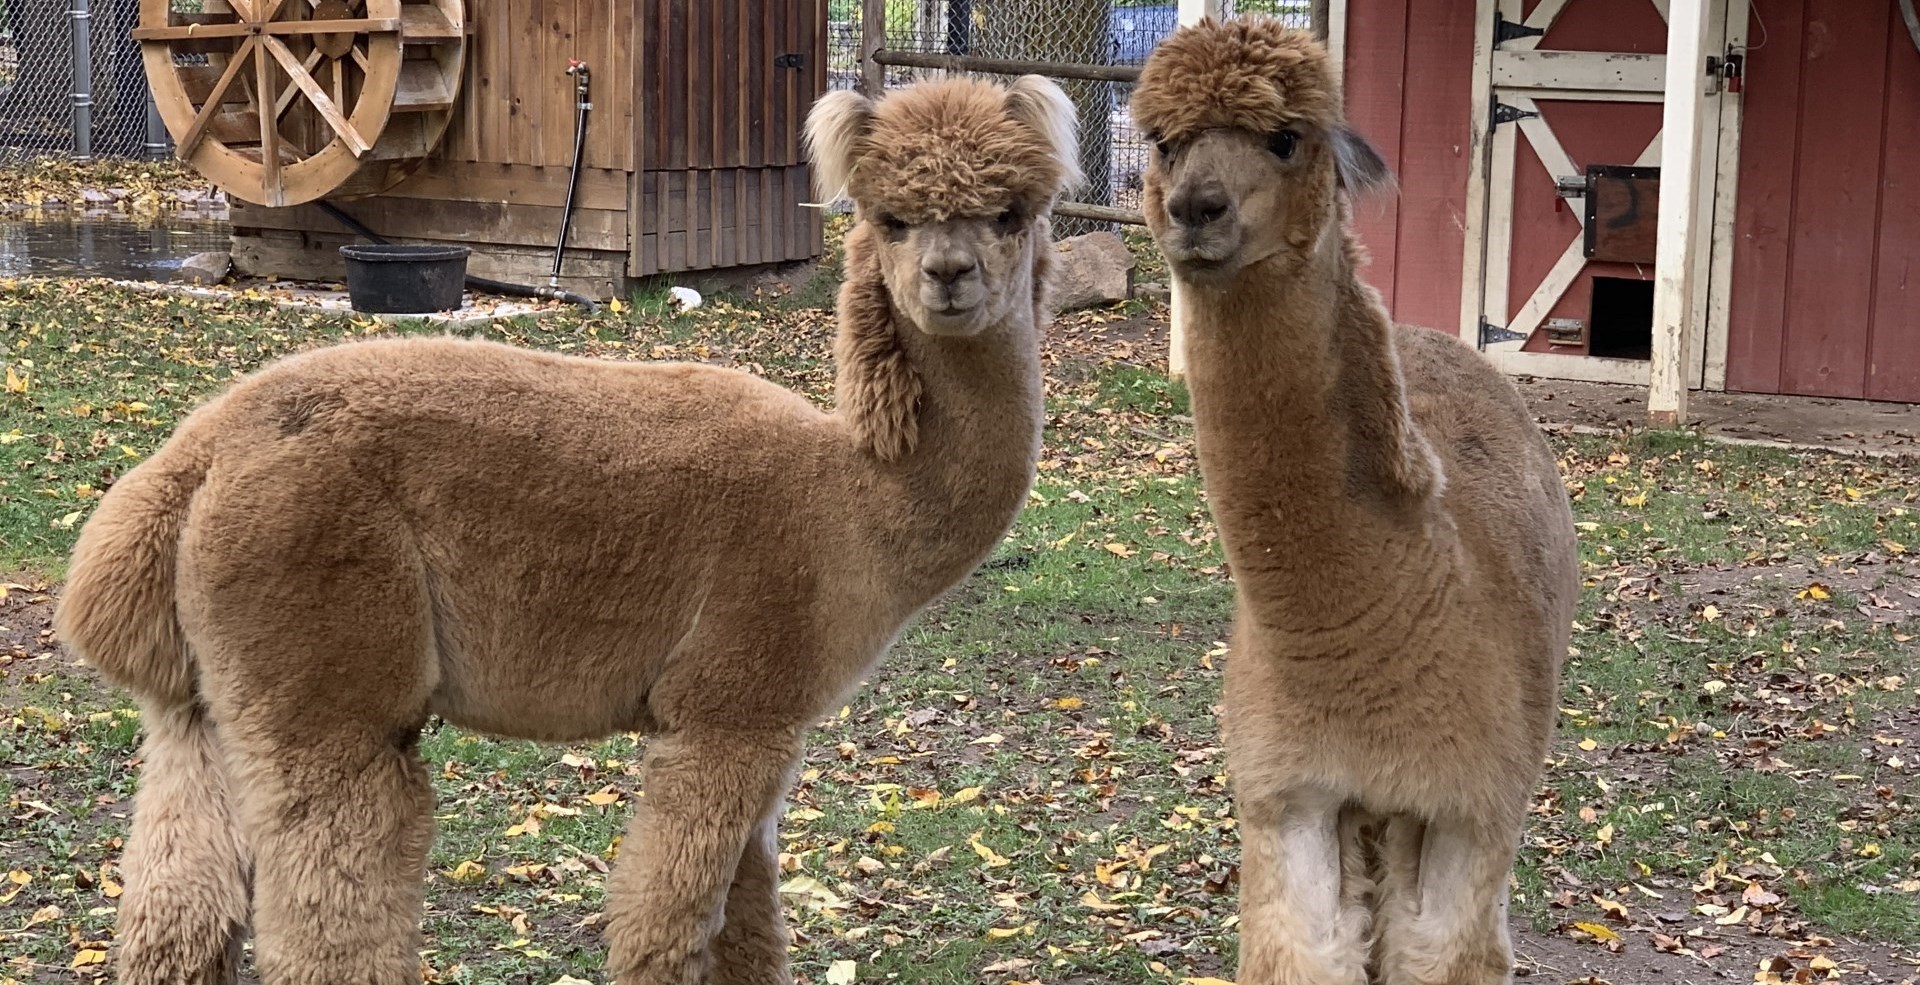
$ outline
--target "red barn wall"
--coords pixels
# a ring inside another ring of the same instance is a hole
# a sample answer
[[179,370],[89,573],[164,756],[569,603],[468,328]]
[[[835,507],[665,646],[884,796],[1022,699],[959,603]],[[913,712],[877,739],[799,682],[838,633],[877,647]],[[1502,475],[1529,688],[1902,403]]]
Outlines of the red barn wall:
[[1920,56],[1891,0],[1755,0],[1750,35],[1758,44],[1747,56],[1729,334],[1728,387],[1737,390],[1920,402]]

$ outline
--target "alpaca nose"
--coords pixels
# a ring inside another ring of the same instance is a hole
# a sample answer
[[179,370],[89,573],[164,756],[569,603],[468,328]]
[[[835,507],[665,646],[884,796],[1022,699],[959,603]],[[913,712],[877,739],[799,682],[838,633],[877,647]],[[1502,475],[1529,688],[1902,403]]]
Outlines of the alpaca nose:
[[1219,220],[1228,214],[1230,204],[1224,189],[1212,184],[1197,186],[1189,186],[1181,189],[1168,201],[1167,208],[1170,215],[1180,225],[1190,228],[1200,228]]
[[936,283],[946,286],[951,286],[977,268],[977,261],[970,253],[958,250],[933,251],[923,258],[921,266],[924,275]]

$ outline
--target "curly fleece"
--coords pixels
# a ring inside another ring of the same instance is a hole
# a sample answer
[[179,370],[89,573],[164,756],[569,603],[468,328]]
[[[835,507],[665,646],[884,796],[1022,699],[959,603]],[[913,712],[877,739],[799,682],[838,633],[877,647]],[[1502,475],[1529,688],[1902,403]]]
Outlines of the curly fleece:
[[849,180],[848,195],[864,207],[876,205],[912,223],[939,222],[958,217],[992,216],[1017,202],[1038,213],[1053,199],[1064,180],[1063,164],[1042,134],[1030,127],[1011,125],[1003,88],[972,80],[956,79],[924,84],[892,93],[875,104],[873,120],[851,155],[858,162]]
[[1130,105],[1136,123],[1159,140],[1182,140],[1208,129],[1233,127],[1265,133],[1301,123],[1326,130],[1341,121],[1340,98],[1324,49],[1308,32],[1285,28],[1271,18],[1244,18],[1218,22],[1209,19],[1177,31],[1158,46],[1143,68]]

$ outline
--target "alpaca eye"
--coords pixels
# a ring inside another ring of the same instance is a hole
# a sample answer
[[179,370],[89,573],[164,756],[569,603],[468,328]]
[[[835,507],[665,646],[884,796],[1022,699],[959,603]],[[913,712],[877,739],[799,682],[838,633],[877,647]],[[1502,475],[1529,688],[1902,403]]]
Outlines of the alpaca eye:
[[903,232],[907,227],[907,223],[896,216],[890,215],[884,215],[879,218],[880,224],[890,232]]
[[1164,140],[1157,140],[1154,144],[1155,149],[1162,159],[1166,160],[1170,160],[1174,157],[1175,147],[1171,142]]
[[1297,149],[1298,135],[1294,130],[1282,130],[1272,136],[1269,143],[1269,150],[1283,160],[1291,158]]
[[996,226],[1003,231],[1012,230],[1020,224],[1021,218],[1020,214],[1016,209],[1010,208],[1001,212],[995,219]]

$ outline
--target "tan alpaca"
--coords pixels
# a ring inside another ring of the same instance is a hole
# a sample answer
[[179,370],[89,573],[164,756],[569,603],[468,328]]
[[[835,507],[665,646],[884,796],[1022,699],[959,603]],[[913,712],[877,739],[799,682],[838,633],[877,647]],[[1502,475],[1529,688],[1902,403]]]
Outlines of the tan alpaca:
[[840,306],[838,408],[832,415],[750,374],[705,366],[613,364],[443,338],[372,342],[323,349],[272,365],[192,415],[162,450],[115,485],[82,534],[57,620],[61,636],[108,678],[137,692],[151,733],[126,857],[118,965],[123,983],[231,983],[242,927],[251,925],[265,985],[410,985],[418,981],[418,928],[433,798],[414,744],[429,715],[496,735],[574,742],[634,729],[650,733],[642,799],[607,889],[609,972],[620,985],[788,982],[776,868],[775,823],[805,731],[862,677],[913,615],[989,555],[1026,499],[1044,415],[1037,349],[1051,203],[1075,175],[1071,105],[1052,83],[1029,76],[1005,88],[967,80],[927,84],[872,102],[848,92],[823,98],[808,119],[809,145],[829,193],[848,185],[861,221],[850,234]]
[[1347,234],[1340,185],[1355,193],[1389,180],[1383,162],[1340,118],[1340,98],[1321,45],[1264,19],[1184,28],[1151,54],[1131,101],[1135,118],[1158,145],[1145,185],[1145,214],[1182,287],[1190,322],[1187,353],[1200,463],[1237,589],[1236,644],[1226,672],[1224,728],[1243,841],[1241,985],[1479,985],[1509,981],[1511,954],[1504,920],[1508,874],[1548,741],[1578,587],[1574,530],[1554,458],[1510,384],[1470,349],[1432,330],[1392,326],[1374,291],[1356,277],[1362,255]]

